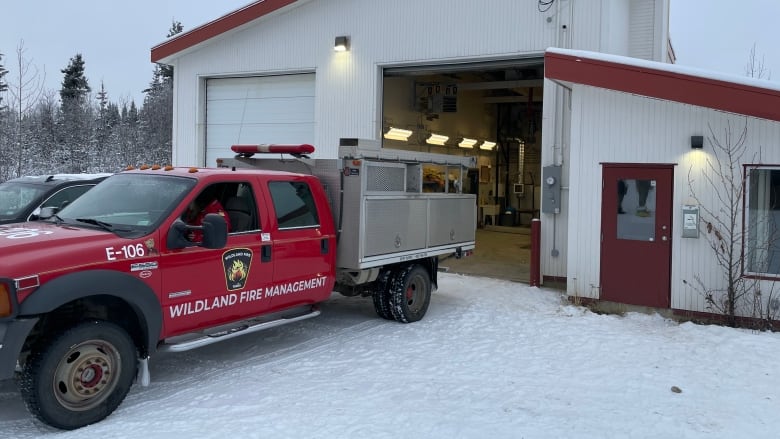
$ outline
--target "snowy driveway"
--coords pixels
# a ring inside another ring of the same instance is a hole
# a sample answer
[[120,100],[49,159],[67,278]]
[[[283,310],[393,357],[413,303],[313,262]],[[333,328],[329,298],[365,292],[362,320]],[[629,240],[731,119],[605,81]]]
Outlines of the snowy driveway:
[[[146,388],[135,385],[121,407],[103,422],[72,432],[55,431],[31,419],[11,381],[0,382],[0,437],[202,438],[699,438],[772,437],[780,432],[780,371],[780,334],[760,333],[712,326],[680,325],[655,315],[630,314],[626,317],[599,315],[563,303],[559,292],[504,281],[443,273],[426,319],[408,326],[376,318],[370,300],[332,296],[321,317],[181,354],[156,355],[151,362],[152,384]],[[672,385],[682,389],[682,393],[671,392]]]

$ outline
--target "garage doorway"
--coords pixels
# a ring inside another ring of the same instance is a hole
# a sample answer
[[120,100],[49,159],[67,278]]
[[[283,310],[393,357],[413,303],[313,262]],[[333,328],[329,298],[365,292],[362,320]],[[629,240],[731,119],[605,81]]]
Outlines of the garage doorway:
[[[477,157],[477,166],[463,177],[463,192],[476,194],[479,227],[475,252],[477,256],[448,264],[452,271],[522,281],[527,279],[530,241],[529,237],[531,220],[539,217],[541,166],[541,128],[543,97],[543,57],[535,57],[485,62],[384,68],[383,75],[382,115],[382,135],[394,128],[409,132],[408,139],[384,138],[382,147],[442,154]],[[468,148],[461,145],[462,139],[471,139],[476,142]],[[436,142],[428,141],[432,135],[440,136]],[[431,178],[447,179],[445,175]]]

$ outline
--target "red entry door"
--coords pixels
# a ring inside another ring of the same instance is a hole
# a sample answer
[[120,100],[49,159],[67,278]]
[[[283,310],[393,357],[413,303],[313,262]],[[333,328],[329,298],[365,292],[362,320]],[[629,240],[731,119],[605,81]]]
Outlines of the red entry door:
[[626,304],[662,308],[670,308],[670,284],[672,224],[672,203],[673,167],[658,165],[616,165],[604,164],[603,169],[602,212],[601,283],[600,299]]

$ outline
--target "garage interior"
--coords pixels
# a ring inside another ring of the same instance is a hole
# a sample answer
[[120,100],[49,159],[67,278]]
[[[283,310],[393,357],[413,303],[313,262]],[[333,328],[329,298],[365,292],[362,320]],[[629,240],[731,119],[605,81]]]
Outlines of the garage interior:
[[541,173],[541,130],[543,95],[543,60],[539,58],[506,61],[447,65],[389,68],[384,70],[382,105],[383,147],[443,154],[475,156],[478,166],[465,174],[431,164],[423,170],[424,188],[431,191],[460,191],[476,195],[478,208],[476,250],[473,256],[460,260],[450,259],[442,262],[442,268],[455,273],[486,276],[522,282],[529,282],[530,240],[530,222],[539,216]]

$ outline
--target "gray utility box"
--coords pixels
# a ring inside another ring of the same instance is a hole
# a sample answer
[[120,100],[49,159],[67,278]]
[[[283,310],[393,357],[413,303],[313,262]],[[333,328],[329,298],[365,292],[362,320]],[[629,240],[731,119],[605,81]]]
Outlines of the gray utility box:
[[476,167],[475,157],[455,156],[379,148],[379,142],[355,139],[342,139],[339,149],[339,159],[293,159],[249,158],[219,159],[220,165],[291,171],[315,175],[322,181],[328,194],[338,232],[337,263],[340,269],[361,270],[404,261],[475,249],[477,207],[475,195],[461,193],[467,169]]

